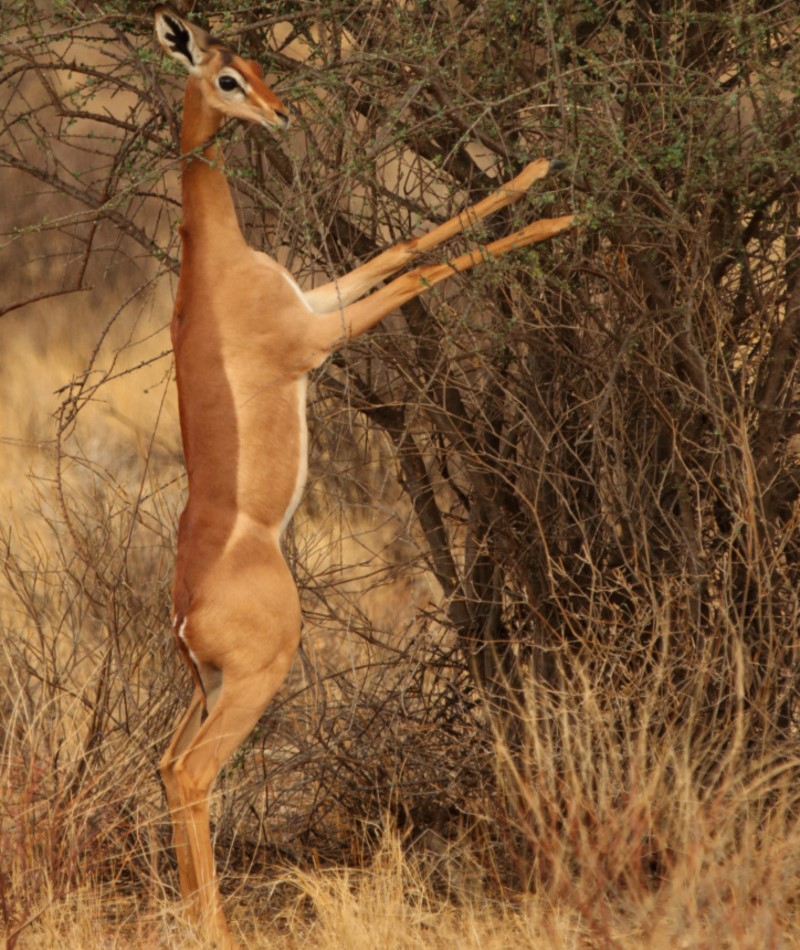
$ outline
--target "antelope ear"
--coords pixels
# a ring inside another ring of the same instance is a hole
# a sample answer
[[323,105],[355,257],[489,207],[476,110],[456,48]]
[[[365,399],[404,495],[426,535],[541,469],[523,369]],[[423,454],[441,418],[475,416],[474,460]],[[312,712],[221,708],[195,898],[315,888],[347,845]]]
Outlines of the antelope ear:
[[205,31],[179,16],[170,6],[158,5],[154,12],[154,23],[156,36],[160,45],[171,58],[180,63],[190,72],[196,72],[207,55],[207,39],[208,35]]

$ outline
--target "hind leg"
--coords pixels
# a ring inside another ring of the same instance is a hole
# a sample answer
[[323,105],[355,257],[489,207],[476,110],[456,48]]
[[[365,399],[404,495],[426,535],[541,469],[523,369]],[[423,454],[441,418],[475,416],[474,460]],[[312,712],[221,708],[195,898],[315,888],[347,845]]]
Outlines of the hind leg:
[[176,819],[181,805],[173,767],[176,759],[195,737],[208,713],[209,691],[211,702],[215,700],[221,681],[211,670],[206,676],[206,682],[202,682],[200,668],[187,646],[184,636],[186,621],[185,616],[179,628],[178,623],[180,615],[176,613],[173,622],[177,649],[189,669],[195,684],[195,689],[188,707],[175,730],[171,740],[160,761],[160,767],[172,823],[172,842],[178,864],[180,889],[187,910],[192,917],[197,917],[194,896],[197,890],[197,881],[193,866],[184,823]]
[[164,759],[166,779],[181,871],[181,890],[201,928],[218,946],[226,948],[234,946],[227,927],[219,893],[210,835],[209,798],[214,781],[224,763],[253,729],[263,711],[284,680],[296,650],[298,636],[290,648],[281,649],[269,657],[253,657],[248,670],[241,669],[241,665],[215,670],[203,665],[199,666],[200,677],[207,690],[208,716],[201,723],[202,693],[198,708],[193,701]]
[[192,740],[199,730],[203,718],[206,713],[205,698],[202,690],[198,685],[182,719],[176,729],[172,739],[160,762],[160,770],[165,788],[168,806],[172,822],[172,842],[178,865],[180,887],[182,897],[187,904],[187,910],[195,917],[194,897],[198,884],[191,858],[186,831],[185,824],[177,819],[180,811],[181,801],[173,767],[175,760]]

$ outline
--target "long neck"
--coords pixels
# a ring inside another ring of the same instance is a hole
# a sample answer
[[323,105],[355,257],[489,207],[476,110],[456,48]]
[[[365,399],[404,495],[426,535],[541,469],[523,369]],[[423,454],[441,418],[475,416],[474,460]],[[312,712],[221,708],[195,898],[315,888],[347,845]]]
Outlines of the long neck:
[[182,178],[183,231],[185,244],[187,237],[202,243],[209,241],[230,247],[231,243],[244,242],[238,222],[228,182],[224,170],[224,163],[221,151],[213,140],[222,123],[223,115],[206,104],[198,80],[190,76],[186,84],[181,142],[183,155],[192,155],[185,162]]

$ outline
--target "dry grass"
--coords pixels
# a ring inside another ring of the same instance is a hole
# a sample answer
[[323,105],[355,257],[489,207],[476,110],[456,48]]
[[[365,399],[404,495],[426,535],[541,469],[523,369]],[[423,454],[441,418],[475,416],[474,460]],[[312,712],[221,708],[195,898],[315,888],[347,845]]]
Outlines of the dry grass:
[[[217,799],[217,842],[230,915],[246,946],[377,947],[788,947],[800,940],[795,898],[800,878],[800,834],[795,816],[797,761],[765,752],[755,767],[736,744],[742,723],[712,737],[689,717],[668,727],[662,714],[667,651],[660,653],[646,703],[629,708],[584,674],[572,691],[531,695],[522,757],[494,748],[463,749],[454,776],[484,776],[462,799],[458,821],[427,818],[403,782],[417,768],[438,787],[443,757],[460,755],[407,709],[386,715],[385,701],[425,658],[423,647],[408,648],[397,669],[378,662],[383,652],[359,638],[365,611],[382,630],[381,617],[426,606],[437,591],[418,572],[398,578],[390,557],[393,543],[408,553],[399,520],[377,510],[372,522],[321,504],[294,541],[309,577],[327,574],[332,583],[330,613],[312,610],[316,626],[306,648],[311,667],[298,666],[265,727],[221,781]],[[175,898],[165,810],[155,764],[178,708],[165,614],[169,570],[169,530],[158,547],[131,544],[132,498],[168,525],[179,499],[168,454],[148,453],[130,444],[130,428],[118,428],[119,413],[146,420],[149,394],[128,381],[91,416],[93,452],[128,442],[114,476],[75,464],[70,513],[86,542],[112,510],[113,538],[94,539],[94,565],[119,566],[119,550],[128,544],[127,574],[135,596],[116,595],[117,628],[110,613],[98,614],[80,552],[55,515],[59,503],[44,476],[53,456],[32,454],[31,447],[50,443],[53,423],[44,412],[29,411],[35,392],[50,393],[70,374],[75,349],[55,340],[47,349],[12,334],[15,372],[4,378],[8,400],[2,429],[19,457],[5,456],[7,483],[18,477],[6,511],[12,540],[3,592],[2,711],[0,847],[0,895],[8,947],[187,947],[203,945],[182,924]],[[356,765],[398,785],[394,818],[380,811],[380,800],[362,811]],[[315,820],[330,837],[328,846],[298,837],[298,820],[326,788],[333,797]],[[500,825],[488,821],[498,804],[491,761],[509,803]],[[508,856],[529,881],[530,896],[509,887]],[[309,753],[326,723],[325,767],[311,763]],[[161,415],[158,432],[165,445],[176,438],[174,419]],[[702,768],[703,749],[728,749],[709,772]],[[151,468],[148,484],[161,486],[145,499],[140,487],[145,459]],[[39,465],[40,476],[27,482],[19,473]],[[414,645],[413,626],[406,629],[405,646]],[[378,730],[366,727],[379,708]]]
[[[698,719],[663,716],[671,700],[666,649],[651,669],[652,680],[619,699],[587,672],[572,674],[571,689],[530,695],[520,756],[492,743],[485,719],[475,712],[462,732],[447,733],[437,717],[437,696],[464,703],[460,682],[411,690],[433,653],[450,649],[437,623],[423,619],[441,593],[421,564],[409,514],[383,477],[382,447],[355,433],[352,443],[351,507],[338,504],[343,483],[329,472],[330,458],[318,459],[311,494],[291,542],[309,620],[305,653],[261,729],[223,776],[215,803],[217,846],[229,914],[245,946],[376,948],[451,947],[783,948],[800,942],[796,900],[800,870],[795,759],[785,751],[743,755],[739,736],[749,732],[740,720],[711,735]],[[55,390],[78,373],[94,342],[89,331],[76,343],[71,309],[42,316],[36,332],[9,321],[2,327],[9,370],[3,377],[5,583],[0,601],[5,638],[0,664],[2,726],[0,756],[0,901],[8,948],[190,947],[203,945],[182,923],[175,897],[168,824],[155,765],[188,684],[177,678],[166,622],[175,517],[181,498],[177,430],[167,360],[99,387],[64,446],[67,521],[53,480]],[[164,344],[163,313],[169,308],[168,290],[125,313],[97,357],[97,370],[114,374],[159,353]],[[359,502],[378,485],[381,504]]]
[[[800,833],[791,809],[797,794],[790,781],[792,763],[773,762],[748,778],[738,776],[711,793],[693,778],[678,736],[666,737],[657,750],[648,750],[649,772],[639,760],[638,783],[623,794],[619,760],[608,746],[609,732],[601,720],[575,716],[575,744],[555,762],[531,728],[530,751],[550,777],[560,772],[568,786],[568,812],[556,817],[552,810],[563,799],[546,779],[535,786],[516,775],[517,785],[530,804],[526,835],[515,837],[519,847],[536,847],[542,872],[534,896],[511,895],[498,886],[490,848],[480,848],[474,835],[450,843],[399,834],[388,819],[377,829],[379,844],[360,867],[299,870],[277,860],[267,874],[227,871],[227,907],[244,946],[381,948],[496,947],[742,948],[791,947],[800,939],[795,903],[800,874]],[[156,855],[139,855],[143,866],[138,886],[132,889],[129,872],[102,884],[65,887],[40,870],[18,947],[190,947],[203,945],[181,923]],[[98,775],[85,797],[63,816],[40,806],[34,823],[35,782],[42,778],[28,771],[28,802],[19,802],[14,821],[4,820],[4,831],[34,828],[48,854],[73,847],[79,879],[91,861],[91,843],[65,840],[89,822],[103,823],[95,862],[113,847],[133,861],[130,842],[121,842],[125,827]],[[131,839],[163,838],[163,816],[141,809]],[[11,778],[19,790],[21,777],[3,774],[5,791]],[[595,741],[592,757],[581,746],[589,737]],[[3,853],[10,855],[13,843],[6,838]],[[106,805],[98,810],[97,798],[106,795]]]
[[[357,773],[329,774],[308,760],[321,727],[331,728],[321,756],[378,770],[399,788],[425,750],[439,755],[421,768],[441,769],[446,751],[408,708],[379,718],[377,732],[361,731],[396,689],[389,674],[405,679],[425,657],[410,649],[396,669],[382,666],[361,639],[339,631],[339,646],[326,652],[322,638],[334,628],[320,624],[308,646],[311,673],[298,665],[268,724],[221,781],[216,803],[218,851],[230,917],[245,947],[370,948],[459,947],[783,948],[800,941],[796,896],[800,878],[800,831],[797,824],[796,760],[765,752],[755,766],[737,744],[743,722],[713,736],[703,731],[701,717],[670,721],[663,715],[669,671],[666,648],[657,657],[646,702],[632,706],[580,673],[569,690],[531,693],[521,755],[510,756],[504,746],[448,753],[477,761],[454,775],[485,773],[468,795],[462,795],[459,821],[422,823],[413,802],[399,801],[394,815],[357,808],[365,789],[351,786]],[[0,897],[9,948],[194,947],[203,943],[183,925],[175,899],[166,817],[155,765],[178,706],[166,619],[153,630],[142,620],[163,615],[170,566],[163,552],[146,554],[130,580],[138,589],[136,606],[119,596],[114,608],[139,618],[134,637],[95,612],[92,589],[70,577],[80,560],[58,523],[18,517],[21,510],[55,510],[47,485],[35,478],[27,499],[15,492],[14,556],[6,560],[0,766]],[[348,604],[358,614],[358,571],[369,576],[363,551],[382,552],[378,528],[365,523],[357,539],[335,540],[343,521],[320,515],[315,531],[306,523],[301,562],[335,575],[336,558],[362,550],[361,568],[341,569],[333,617]],[[71,500],[75,524],[92,526],[119,497],[120,481],[104,477]],[[316,819],[339,850],[301,841],[297,817],[313,810],[312,800],[335,781],[341,802]],[[129,508],[120,504],[109,564],[130,530]],[[31,442],[46,441],[19,412],[5,419],[6,433],[19,418]],[[530,888],[508,888],[508,855]],[[487,818],[497,811],[498,786],[509,803],[499,824]],[[400,603],[396,578],[383,591],[392,610]],[[341,746],[332,739],[346,714],[350,725]],[[372,609],[379,612],[381,586],[370,581]],[[364,669],[348,682],[341,671],[364,662]],[[21,392],[33,354],[15,381]],[[55,348],[50,353],[56,375],[64,373]],[[127,392],[129,410],[137,413],[135,390]],[[421,582],[403,580],[407,592]],[[397,746],[410,745],[398,761]]]
[[[471,126],[520,154],[558,146],[578,156],[578,203],[597,201],[599,233],[584,229],[574,250],[482,271],[419,314],[410,312],[322,377],[312,399],[312,469],[309,490],[286,543],[305,607],[304,651],[259,727],[220,777],[212,809],[226,910],[245,947],[404,948],[787,948],[800,945],[797,706],[796,394],[797,258],[796,160],[783,145],[796,46],[778,32],[759,46],[780,93],[756,106],[758,137],[703,138],[733,95],[748,103],[758,84],[713,86],[758,71],[739,65],[740,35],[723,19],[703,61],[691,31],[665,24],[670,58],[687,42],[689,71],[649,50],[648,22],[609,17],[572,58],[568,81],[548,68],[552,48],[571,49],[572,14],[541,19],[548,36],[523,39],[517,80],[486,68],[487,45],[506,50],[521,30],[484,3],[454,33],[422,22],[435,5],[364,5],[364,36],[344,38],[421,68],[386,72],[380,53],[344,58],[320,49],[286,80],[305,113],[290,139],[287,180],[279,174],[282,143],[252,135],[239,142],[240,196],[254,245],[264,231],[300,274],[341,270],[371,248],[455,210],[461,194],[480,191]],[[181,917],[158,759],[190,687],[173,651],[168,620],[175,525],[184,490],[167,328],[173,284],[124,226],[133,223],[167,255],[177,255],[171,77],[152,65],[142,14],[138,56],[106,24],[77,29],[67,55],[109,74],[108,88],[86,83],[77,106],[146,127],[153,141],[115,125],[61,124],[40,84],[52,50],[31,40],[33,63],[6,104],[39,112],[38,139],[9,113],[25,159],[36,155],[68,181],[88,162],[84,186],[102,193],[112,158],[136,146],[107,207],[93,217],[18,172],[4,169],[3,279],[23,295],[72,287],[83,262],[88,290],[23,308],[0,319],[0,543],[5,547],[0,593],[0,921],[7,948],[202,947]],[[481,704],[447,609],[462,595],[464,609],[489,605],[484,633],[506,647],[521,681],[497,692],[518,717],[492,719]],[[457,70],[476,84],[452,115],[419,82],[463,51]],[[439,547],[419,530],[419,502],[428,488],[447,530]],[[402,201],[361,162],[366,153],[382,168],[411,168]],[[453,554],[464,583],[448,605],[434,555]],[[665,98],[620,105],[607,91],[627,85]],[[383,123],[401,99],[409,130]],[[750,167],[748,154],[763,136],[765,164]],[[404,454],[417,447],[427,487]],[[748,28],[766,29],[767,14],[757,12]],[[367,119],[361,92],[376,96]]]

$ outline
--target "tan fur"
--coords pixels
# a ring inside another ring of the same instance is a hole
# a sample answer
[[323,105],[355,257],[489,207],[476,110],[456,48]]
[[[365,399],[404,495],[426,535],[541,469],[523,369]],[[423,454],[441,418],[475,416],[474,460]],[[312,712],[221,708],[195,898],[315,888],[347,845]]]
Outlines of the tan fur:
[[[161,762],[174,833],[182,895],[193,918],[217,946],[233,946],[221,906],[209,833],[209,796],[218,771],[254,726],[287,673],[299,642],[301,621],[298,593],[280,547],[280,534],[300,496],[305,474],[305,375],[341,343],[366,331],[403,303],[456,272],[468,269],[487,257],[548,238],[571,225],[572,215],[533,223],[520,232],[449,262],[414,269],[361,301],[355,300],[413,259],[487,215],[521,198],[530,184],[550,172],[550,161],[533,162],[517,178],[471,209],[425,235],[392,248],[340,279],[304,294],[284,267],[246,245],[239,227],[218,149],[208,144],[227,115],[272,125],[285,125],[286,108],[264,83],[259,67],[236,56],[165,6],[155,11],[157,36],[165,50],[192,70],[186,85],[182,147],[186,158],[183,175],[182,267],[172,326],[182,433],[189,484],[188,501],[180,520],[173,595],[175,639],[195,678],[195,694]],[[246,98],[225,99],[216,80],[228,68],[247,81]]]

